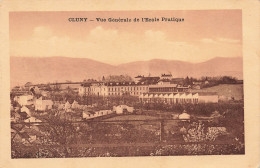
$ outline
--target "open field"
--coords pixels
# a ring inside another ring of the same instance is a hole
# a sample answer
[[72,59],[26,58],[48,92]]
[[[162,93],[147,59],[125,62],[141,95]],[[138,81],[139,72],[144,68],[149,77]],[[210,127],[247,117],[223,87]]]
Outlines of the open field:
[[222,85],[212,86],[214,87],[204,88],[199,91],[206,92],[217,92],[220,100],[231,100],[233,96],[234,100],[242,100],[243,98],[243,84],[220,84]]
[[121,121],[130,120],[138,120],[136,121],[141,120],[150,120],[159,119],[156,117],[144,115],[121,115],[119,116],[113,117],[105,120],[105,121],[116,120],[120,121],[123,120]]

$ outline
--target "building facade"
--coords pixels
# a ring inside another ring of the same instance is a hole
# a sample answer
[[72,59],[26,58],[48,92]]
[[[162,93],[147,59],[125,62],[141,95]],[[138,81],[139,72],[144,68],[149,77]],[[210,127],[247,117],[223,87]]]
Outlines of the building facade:
[[34,97],[31,95],[23,95],[19,96],[16,96],[14,99],[14,101],[17,101],[21,106],[30,105],[34,104],[34,99],[33,101]]
[[144,103],[160,102],[169,103],[167,104],[190,103],[194,104],[201,103],[218,103],[218,96],[216,93],[202,92],[197,92],[195,93],[191,92],[191,86],[185,86],[182,84],[177,84],[172,81],[174,79],[171,74],[162,74],[161,77],[152,77],[136,76],[134,82],[94,82],[86,84],[81,85],[79,89],[79,95],[89,95],[104,96],[102,97],[109,96],[121,96],[125,95],[134,96],[138,97],[140,101]]
[[184,104],[189,103],[193,104],[204,103],[218,103],[218,97],[217,93],[207,92],[196,93],[186,92],[180,92],[178,93],[145,93],[139,96],[139,100],[144,103],[157,103],[176,104]]
[[131,82],[107,82],[109,83],[97,82],[99,83],[94,83],[87,85],[83,85],[79,87],[79,95],[83,96],[86,95],[107,96],[120,96],[127,95],[134,96],[138,96],[149,91],[149,86],[147,83],[143,82],[137,82],[139,83]]
[[38,111],[43,111],[52,109],[53,105],[54,104],[52,100],[44,100],[42,97],[38,99],[37,98],[34,104],[35,106],[35,110]]

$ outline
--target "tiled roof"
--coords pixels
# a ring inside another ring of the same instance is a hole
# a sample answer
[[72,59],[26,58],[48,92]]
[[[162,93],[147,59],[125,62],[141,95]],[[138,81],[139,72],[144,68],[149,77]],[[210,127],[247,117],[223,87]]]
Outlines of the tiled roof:
[[165,77],[172,77],[172,75],[170,74],[163,74],[160,76]]
[[137,82],[139,83],[131,82],[108,82],[104,84],[106,85],[104,86],[136,86],[143,85],[147,85],[150,83],[144,82]]
[[164,84],[162,85],[149,85],[149,88],[156,88],[169,87],[177,87],[177,84]]

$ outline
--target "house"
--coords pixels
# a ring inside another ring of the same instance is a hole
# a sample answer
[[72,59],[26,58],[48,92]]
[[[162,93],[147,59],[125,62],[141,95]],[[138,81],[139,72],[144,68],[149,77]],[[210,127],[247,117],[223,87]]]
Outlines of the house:
[[79,103],[77,108],[79,109],[82,110],[85,108],[85,105],[80,105]]
[[202,85],[202,82],[198,81],[195,81],[191,83],[194,85]]
[[22,96],[17,96],[15,99],[21,106],[26,105],[32,105],[33,103],[33,96],[31,95],[20,95]]
[[58,106],[58,110],[60,110],[64,109],[65,105],[66,104],[59,104]]
[[83,83],[83,85],[82,83],[78,89],[78,93],[81,97],[82,96],[90,95],[90,88],[91,84],[89,83]]
[[83,85],[78,88],[79,90],[79,95],[83,96],[86,95],[106,96],[120,96],[125,95],[138,96],[143,93],[146,92],[148,92],[148,84],[152,82],[148,81],[142,81],[146,78],[149,78],[147,77],[143,77],[142,76],[141,81],[137,82],[92,82],[91,84]]
[[181,120],[189,120],[190,119],[190,115],[184,110],[182,113],[183,114],[181,114],[177,117]]
[[71,109],[71,104],[67,101],[64,106],[64,110],[67,111]]
[[74,101],[71,105],[72,110],[73,109],[75,109],[79,108],[79,106],[78,102],[74,100]]
[[25,106],[22,106],[21,111],[22,112],[26,112],[28,116],[31,116],[31,112],[29,108]]
[[143,77],[144,79],[144,76],[139,75],[135,77],[134,78],[134,82],[136,83],[140,82]]
[[16,102],[20,101],[19,100],[19,96],[16,96],[12,99]]
[[101,85],[100,91],[101,91],[99,95],[106,96],[118,96],[127,95],[134,96],[138,96],[143,93],[148,92],[148,83],[144,82],[136,82],[138,83],[132,82],[107,82],[109,83],[105,83],[102,87]]
[[113,113],[112,110],[100,110],[100,112],[104,115],[108,115]]
[[42,121],[34,117],[31,117],[25,120],[23,121],[27,123],[41,122],[42,122]]
[[48,92],[46,91],[41,91],[41,96],[46,97],[48,97]]
[[88,119],[92,118],[92,113],[88,111],[83,111],[82,114],[82,118],[84,119]]
[[40,89],[36,86],[31,86],[29,89],[29,90],[32,95],[39,94],[40,94]]
[[53,105],[53,101],[51,100],[43,100],[43,98],[41,97],[38,99],[36,99],[35,104],[35,110],[38,111],[43,111],[52,109]]
[[194,104],[201,103],[218,103],[219,98],[216,92],[196,92],[198,93],[190,92],[177,92],[175,93],[145,93],[140,95],[139,98],[140,101],[145,103],[162,102],[170,104],[176,104],[180,103],[181,104],[190,103]]
[[210,81],[206,80],[205,79],[204,84],[208,85],[206,84],[209,84],[209,82]]
[[113,107],[113,111],[117,113],[115,114],[122,114],[128,112],[129,113],[133,113],[134,112],[134,108],[132,107],[130,107],[126,105],[118,105],[120,106],[115,106]]
[[173,77],[171,73],[167,74],[161,74],[160,80],[161,79],[165,79],[163,80],[167,79],[165,80],[171,80]]
[[198,95],[197,93],[185,92],[180,93],[182,92],[178,92],[174,93],[149,93],[141,94],[139,97],[140,101],[144,102],[145,103],[161,102],[171,104],[176,104],[181,103],[179,104],[190,103],[194,104],[198,103]]
[[108,115],[113,113],[112,110],[102,110],[94,112],[90,110],[84,110],[82,113],[82,118],[85,119],[91,119],[99,117]]
[[172,119],[178,119],[179,117],[179,115],[177,114],[172,114],[171,117],[172,115]]

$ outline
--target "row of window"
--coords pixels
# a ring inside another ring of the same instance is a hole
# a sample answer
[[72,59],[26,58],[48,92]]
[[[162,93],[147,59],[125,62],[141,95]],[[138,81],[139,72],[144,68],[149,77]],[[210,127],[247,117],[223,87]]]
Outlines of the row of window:
[[[137,96],[142,94],[142,92],[129,92],[128,94],[132,95],[136,95]],[[108,95],[123,95],[119,92],[112,92],[110,93],[109,91]]]
[[115,87],[110,88],[109,86],[108,90],[109,92],[112,91],[118,91],[122,90],[126,91],[130,91],[141,90],[139,91],[144,90],[148,90],[148,87],[143,87],[139,86],[141,87],[117,87],[113,88]]
[[173,91],[171,92],[176,91],[176,88],[172,87],[167,88],[169,87],[165,88],[149,88],[149,91],[152,92],[170,92]]
[[153,102],[158,101],[162,101],[170,103],[175,103],[173,102],[178,103],[198,103],[198,98],[188,99],[187,97],[186,99],[184,98],[170,99],[164,98],[166,99],[160,99],[148,98],[144,98],[143,101]]
[[[127,91],[132,91],[141,90],[139,91],[144,90],[148,90],[148,87],[140,86],[141,87],[135,86],[137,87],[109,87],[108,89],[109,93],[111,91],[122,91],[120,90]],[[83,91],[95,91],[100,89],[101,92],[103,90],[99,88],[92,88],[88,89],[88,88],[85,90],[85,88],[80,88],[79,91],[81,92]],[[103,88],[104,91],[106,91],[106,88]]]

